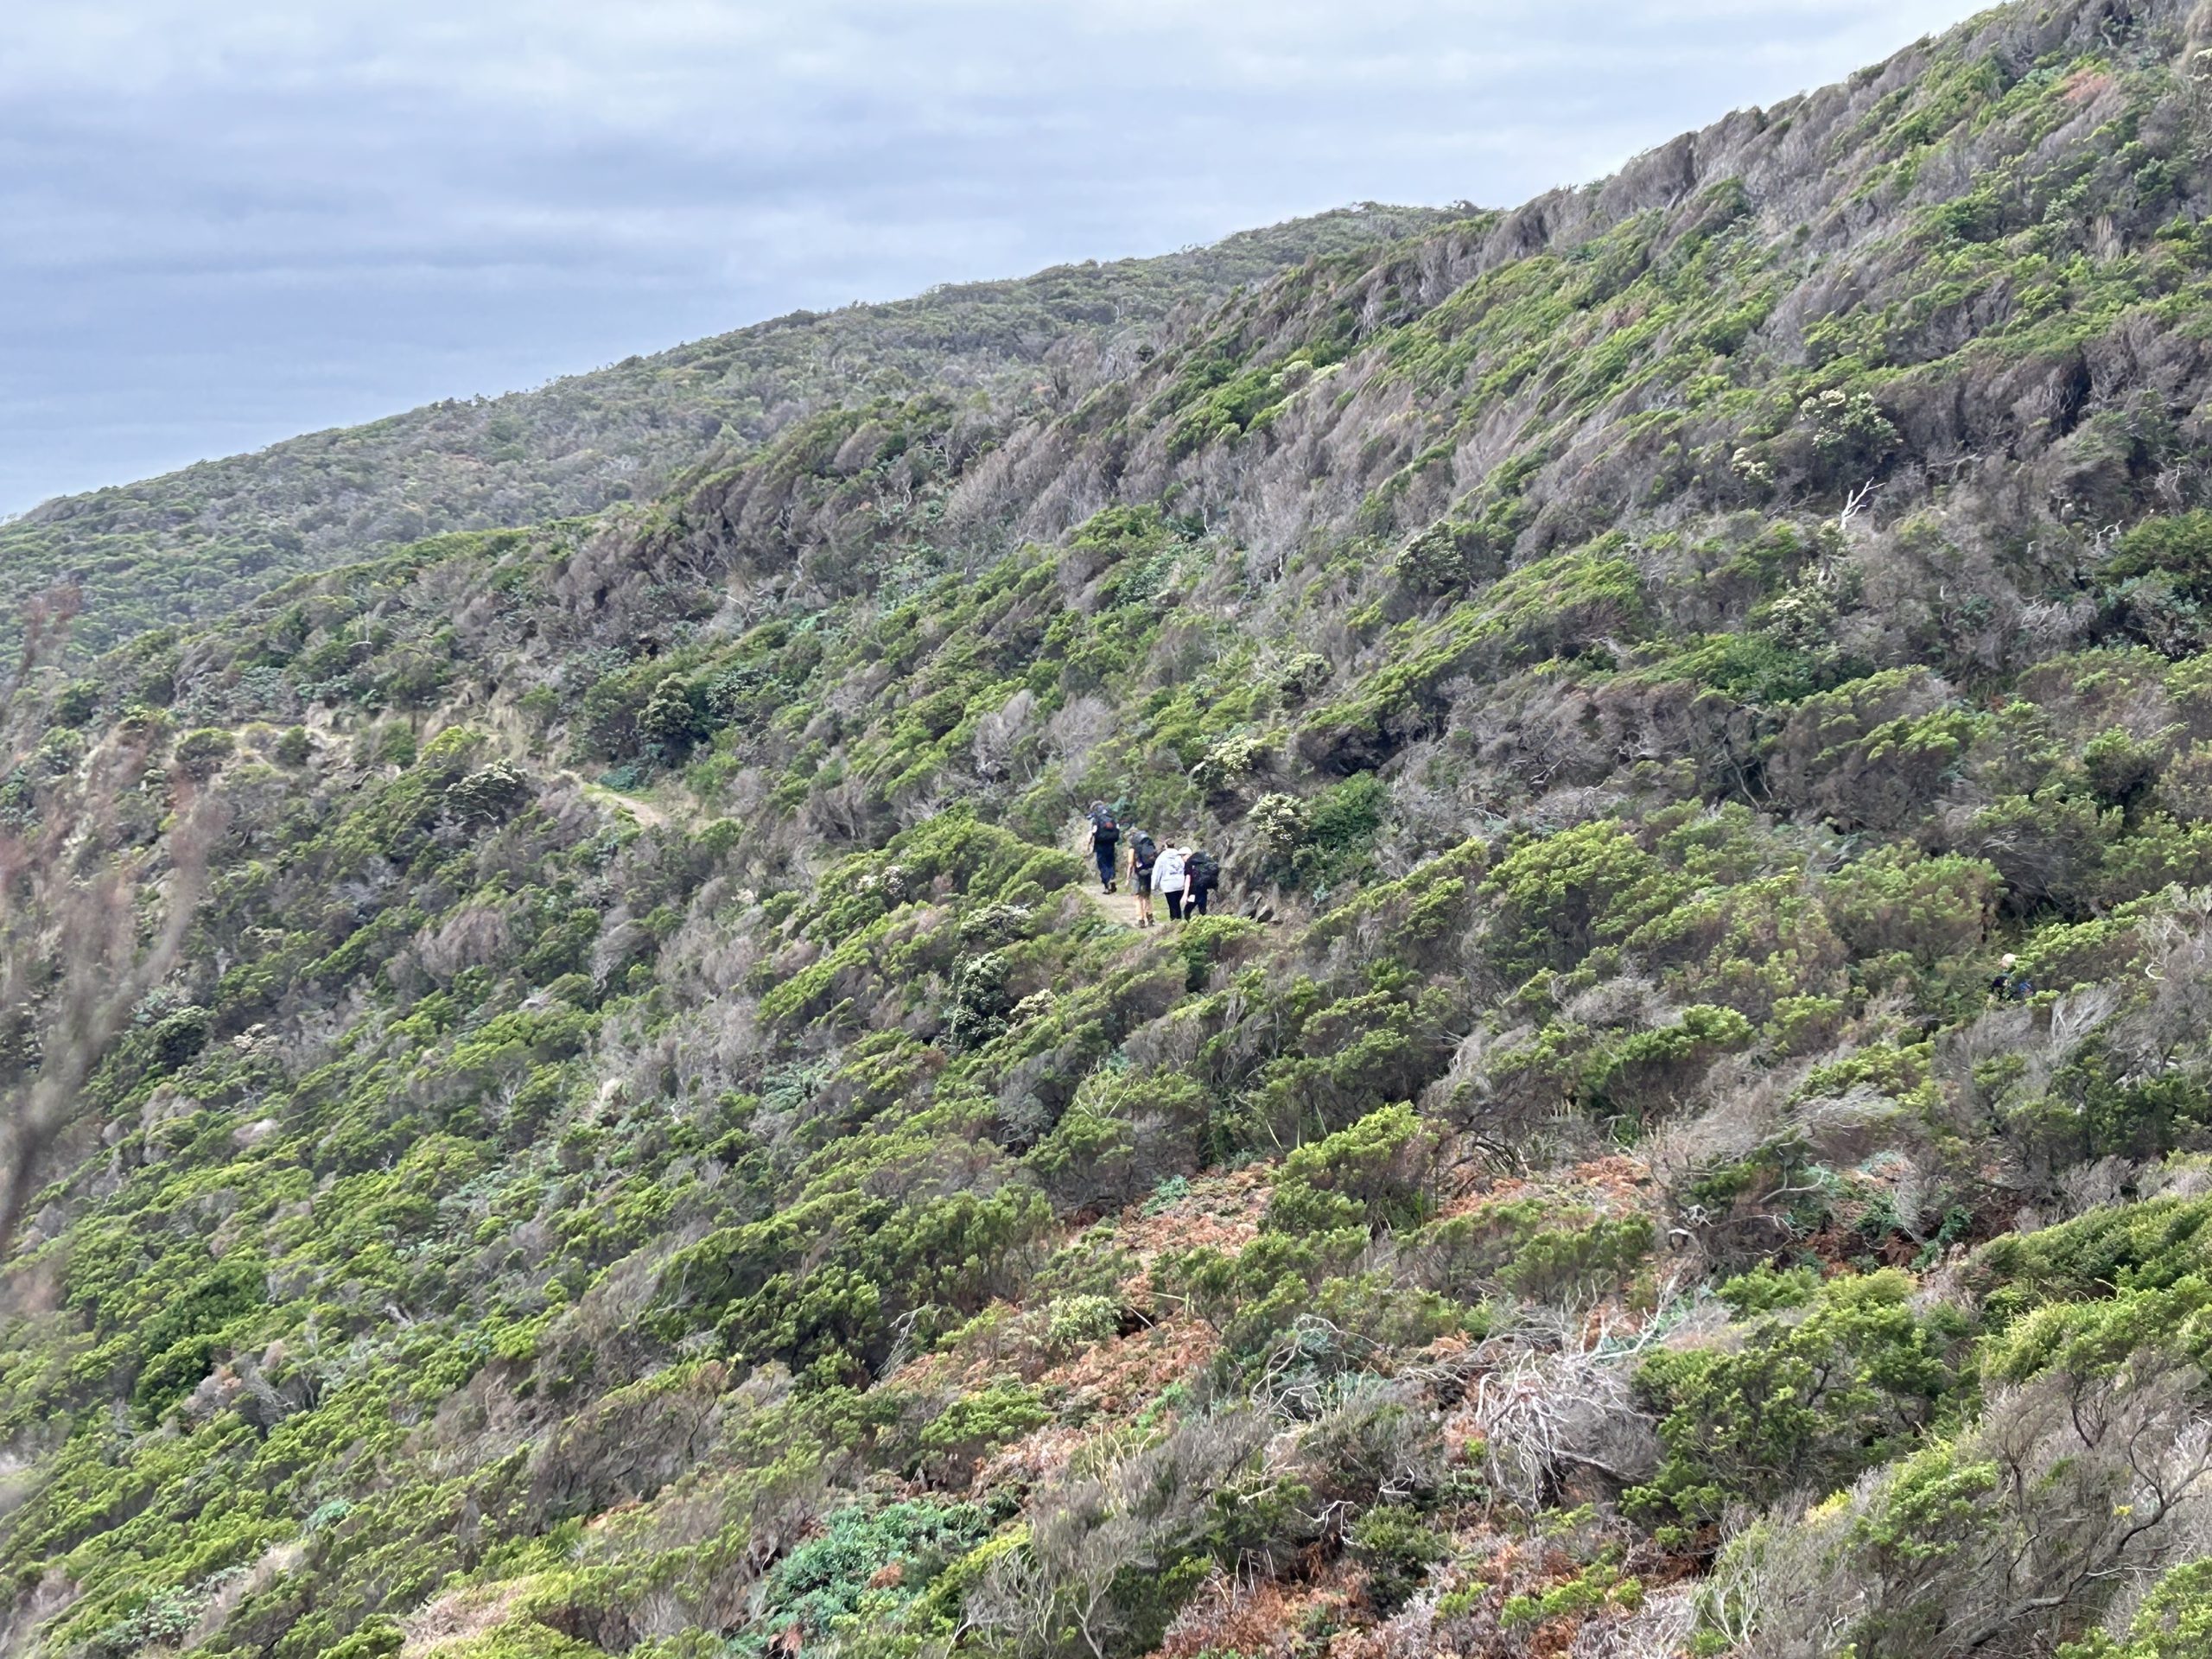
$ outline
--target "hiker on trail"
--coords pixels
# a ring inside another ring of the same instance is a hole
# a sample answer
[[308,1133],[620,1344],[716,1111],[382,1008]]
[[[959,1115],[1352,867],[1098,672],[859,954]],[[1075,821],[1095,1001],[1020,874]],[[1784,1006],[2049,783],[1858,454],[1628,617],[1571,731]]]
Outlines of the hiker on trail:
[[1149,834],[1140,830],[1133,837],[1130,852],[1130,878],[1137,905],[1139,928],[1149,928],[1155,925],[1153,901],[1153,880],[1159,849],[1156,842]]
[[1160,850],[1154,866],[1153,886],[1165,898],[1170,918],[1178,921],[1183,919],[1188,849],[1172,845]]
[[1188,855],[1185,863],[1185,906],[1186,916],[1204,915],[1208,912],[1211,895],[1220,883],[1221,869],[1217,861],[1209,853],[1201,849],[1193,849]]
[[1093,801],[1088,815],[1092,828],[1091,848],[1103,892],[1109,894],[1116,891],[1116,870],[1121,831],[1114,810],[1103,801]]

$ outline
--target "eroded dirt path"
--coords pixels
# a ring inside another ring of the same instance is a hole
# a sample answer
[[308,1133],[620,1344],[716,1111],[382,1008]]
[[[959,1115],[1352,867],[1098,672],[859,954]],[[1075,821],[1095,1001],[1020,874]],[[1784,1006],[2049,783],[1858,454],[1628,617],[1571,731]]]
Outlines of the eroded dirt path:
[[[645,829],[662,828],[673,822],[670,810],[645,798],[617,791],[589,780],[572,770],[564,768],[550,771],[548,775],[575,784],[589,800],[604,806],[611,806],[627,812]],[[687,822],[696,823],[696,816],[687,817]]]
[[[1088,900],[1101,915],[1120,925],[1135,929],[1139,922],[1136,899],[1128,890],[1125,851],[1119,852],[1116,873],[1117,893],[1109,894],[1100,891],[1090,843],[1090,826],[1087,818],[1079,818],[1071,823],[1066,846],[1083,861],[1085,869],[1083,890]],[[1161,906],[1155,901],[1155,915],[1165,914]]]
[[512,760],[546,777],[574,784],[588,800],[602,807],[626,812],[642,829],[659,829],[678,821],[695,830],[706,821],[706,815],[690,803],[690,810],[673,810],[667,805],[595,782],[569,768],[555,766],[537,749],[511,700],[502,699],[483,707],[479,714],[484,726],[505,747]]

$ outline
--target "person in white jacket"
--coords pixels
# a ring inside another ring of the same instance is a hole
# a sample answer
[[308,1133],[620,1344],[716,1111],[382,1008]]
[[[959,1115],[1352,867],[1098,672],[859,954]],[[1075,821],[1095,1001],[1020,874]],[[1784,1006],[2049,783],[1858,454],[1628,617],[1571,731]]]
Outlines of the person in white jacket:
[[1154,890],[1164,896],[1171,920],[1179,921],[1182,918],[1189,849],[1179,845],[1169,845],[1160,851],[1154,866],[1153,884]]

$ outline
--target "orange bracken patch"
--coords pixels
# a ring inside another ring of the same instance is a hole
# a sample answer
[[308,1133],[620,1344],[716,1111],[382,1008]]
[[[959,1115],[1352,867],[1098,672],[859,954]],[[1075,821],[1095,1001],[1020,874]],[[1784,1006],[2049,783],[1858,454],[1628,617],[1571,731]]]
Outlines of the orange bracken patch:
[[1062,1475],[1088,1436],[1075,1428],[1047,1424],[976,1463],[970,1490],[979,1494],[1001,1489],[1041,1486]]
[[1647,1166],[1627,1154],[1614,1154],[1579,1164],[1569,1172],[1571,1180],[1577,1185],[1599,1191],[1620,1204],[1632,1206],[1640,1203],[1651,1179]]
[[2068,104],[2077,106],[2088,105],[2115,85],[2113,75],[2106,71],[2086,67],[2076,71],[2061,86],[2059,96]]
[[1040,1382],[1048,1389],[1063,1389],[1096,1412],[1115,1416],[1142,1405],[1170,1384],[1192,1373],[1211,1358],[1218,1344],[1217,1334],[1202,1322],[1186,1316],[1173,1316],[1127,1337],[1096,1344],[1045,1373]]
[[1260,1657],[1287,1655],[1320,1608],[1335,1609],[1338,1617],[1360,1599],[1358,1573],[1347,1563],[1338,1560],[1304,1583],[1240,1580],[1217,1571],[1178,1616],[1150,1659],[1192,1659],[1209,1649]]

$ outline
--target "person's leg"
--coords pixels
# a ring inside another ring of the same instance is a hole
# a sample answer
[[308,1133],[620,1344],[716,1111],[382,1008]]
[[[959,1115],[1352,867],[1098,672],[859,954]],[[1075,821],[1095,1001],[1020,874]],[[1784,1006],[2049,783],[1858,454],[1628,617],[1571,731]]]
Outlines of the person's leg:
[[1191,915],[1203,915],[1208,912],[1210,899],[1210,890],[1204,887],[1194,887],[1188,892],[1186,909]]
[[1107,847],[1094,845],[1094,856],[1103,888],[1110,890],[1113,883],[1113,852]]
[[1171,890],[1165,894],[1170,920],[1179,921],[1183,917],[1183,893],[1181,890]]

